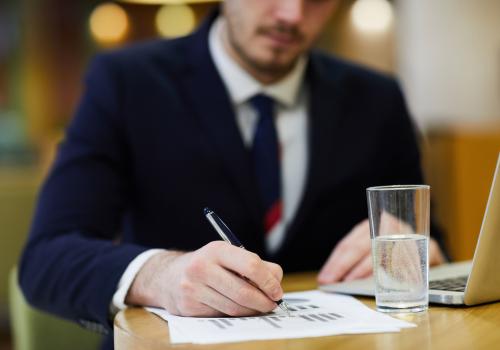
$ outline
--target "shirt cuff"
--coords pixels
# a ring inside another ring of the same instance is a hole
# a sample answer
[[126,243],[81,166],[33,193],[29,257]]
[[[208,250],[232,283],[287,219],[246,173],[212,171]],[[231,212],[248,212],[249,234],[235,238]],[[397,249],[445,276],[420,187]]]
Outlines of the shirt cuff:
[[128,306],[125,303],[126,296],[136,276],[139,271],[144,265],[152,256],[164,251],[166,251],[162,249],[150,249],[140,254],[130,262],[120,279],[117,288],[116,292],[114,293],[110,307],[110,311],[112,318],[119,311],[124,309]]

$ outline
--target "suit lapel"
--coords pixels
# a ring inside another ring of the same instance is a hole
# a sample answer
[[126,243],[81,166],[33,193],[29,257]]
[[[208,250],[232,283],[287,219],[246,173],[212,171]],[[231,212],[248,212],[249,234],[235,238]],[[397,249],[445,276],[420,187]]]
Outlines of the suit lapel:
[[[190,100],[189,103],[201,126],[205,131],[219,156],[221,164],[229,179],[241,196],[247,208],[247,212],[259,228],[261,227],[262,210],[257,194],[257,186],[253,174],[250,155],[244,144],[236,122],[235,115],[228,93],[217,71],[210,54],[208,44],[208,34],[212,20],[208,20],[193,36],[192,41],[186,46],[187,53],[186,57],[189,62],[189,69],[182,78],[181,81],[185,88],[184,91]],[[255,240],[255,236],[250,239]]]
[[327,75],[321,62],[312,54],[310,60],[306,77],[309,90],[309,129],[308,134],[309,156],[307,177],[302,199],[294,219],[289,227],[280,251],[286,251],[286,246],[303,227],[305,220],[314,209],[314,202],[320,194],[325,184],[335,175],[329,170],[334,162],[332,151],[335,146],[336,133],[340,132],[340,117],[342,113],[342,95],[337,83],[324,79]]

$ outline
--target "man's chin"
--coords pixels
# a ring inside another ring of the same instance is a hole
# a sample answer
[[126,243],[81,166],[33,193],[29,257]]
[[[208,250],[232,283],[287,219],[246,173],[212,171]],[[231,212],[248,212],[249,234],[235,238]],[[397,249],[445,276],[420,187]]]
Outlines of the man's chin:
[[269,59],[253,60],[252,64],[254,68],[262,72],[272,73],[277,74],[275,73],[285,74],[292,70],[296,63],[298,59],[297,58],[289,59],[278,59],[274,58]]

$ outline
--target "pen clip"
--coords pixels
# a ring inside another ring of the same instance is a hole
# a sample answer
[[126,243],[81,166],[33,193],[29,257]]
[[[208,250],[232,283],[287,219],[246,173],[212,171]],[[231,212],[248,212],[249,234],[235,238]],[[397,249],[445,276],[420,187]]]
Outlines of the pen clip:
[[208,208],[204,209],[205,216],[223,240],[233,245],[244,249],[244,247],[234,234],[218,215],[214,212]]

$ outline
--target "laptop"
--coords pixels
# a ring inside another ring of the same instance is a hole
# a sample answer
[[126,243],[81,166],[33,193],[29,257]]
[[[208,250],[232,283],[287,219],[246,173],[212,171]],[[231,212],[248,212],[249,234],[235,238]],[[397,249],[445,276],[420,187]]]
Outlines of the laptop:
[[[473,259],[469,261],[445,264],[429,269],[429,303],[469,306],[500,300],[500,178],[500,153],[495,172],[480,232]],[[323,291],[362,296],[374,296],[374,282],[372,277],[369,278],[320,286]]]

